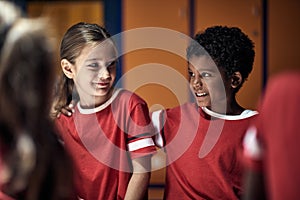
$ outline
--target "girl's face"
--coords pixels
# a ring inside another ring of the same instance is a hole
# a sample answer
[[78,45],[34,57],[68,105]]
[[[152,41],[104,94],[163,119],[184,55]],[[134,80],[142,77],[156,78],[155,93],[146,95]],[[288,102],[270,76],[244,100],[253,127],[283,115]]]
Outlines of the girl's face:
[[88,106],[100,104],[104,103],[108,99],[110,98],[112,91],[112,87],[116,77],[117,54],[114,46],[112,42],[107,40],[97,45],[87,45],[81,52],[80,56],[77,57],[75,61],[74,74],[73,78],[75,85],[80,97],[80,101],[83,106]]
[[189,74],[189,78],[190,86],[193,92],[197,102],[198,106],[203,107],[207,107],[216,112],[220,112],[221,113],[225,112],[226,107],[227,103],[227,92],[231,86],[230,81],[225,78],[225,73],[216,66],[212,59],[208,56],[192,56],[189,62],[188,70]]

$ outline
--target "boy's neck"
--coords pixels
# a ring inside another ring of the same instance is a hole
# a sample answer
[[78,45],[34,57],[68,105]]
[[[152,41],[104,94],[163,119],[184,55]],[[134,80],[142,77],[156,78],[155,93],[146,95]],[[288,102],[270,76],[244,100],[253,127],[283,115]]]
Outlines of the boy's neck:
[[225,108],[225,105],[221,107],[219,103],[218,106],[212,106],[206,107],[210,110],[217,113],[227,115],[240,115],[245,109],[237,103],[236,99],[231,100],[233,101],[227,101],[227,104]]
[[236,100],[236,98],[232,98],[232,99],[233,100],[228,102],[226,114],[229,115],[239,115],[246,109],[244,108],[240,105],[239,104]]

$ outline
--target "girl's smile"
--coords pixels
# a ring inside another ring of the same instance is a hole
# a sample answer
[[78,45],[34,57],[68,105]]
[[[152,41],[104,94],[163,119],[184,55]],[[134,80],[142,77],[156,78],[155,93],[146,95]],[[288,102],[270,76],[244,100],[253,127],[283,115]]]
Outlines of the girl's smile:
[[110,82],[94,82],[96,83],[92,83],[94,84],[96,89],[108,88],[106,87],[108,87]]

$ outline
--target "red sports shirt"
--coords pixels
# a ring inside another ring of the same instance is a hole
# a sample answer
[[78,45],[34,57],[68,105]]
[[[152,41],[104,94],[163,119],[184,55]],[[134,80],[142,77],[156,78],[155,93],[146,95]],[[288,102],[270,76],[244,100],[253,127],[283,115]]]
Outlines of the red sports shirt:
[[164,198],[172,200],[199,199],[240,199],[242,191],[242,175],[243,169],[242,162],[239,158],[244,134],[248,127],[251,120],[257,112],[246,110],[240,115],[235,116],[221,115],[213,112],[205,108],[199,108],[195,103],[187,103],[181,106],[164,111],[157,111],[152,114],[152,119],[155,127],[159,129],[160,134],[158,135],[157,142],[162,145],[165,149],[167,156],[166,186]]
[[83,199],[90,200],[117,199],[123,199],[132,173],[131,159],[147,155],[152,154],[156,151],[152,137],[154,129],[150,119],[148,109],[146,103],[135,94],[125,90],[118,89],[108,101],[97,108],[91,109],[82,109],[79,102],[75,108],[75,112],[71,117],[61,116],[57,121],[57,126],[61,133],[61,137],[64,143],[74,161],[76,174],[75,179],[78,196]]

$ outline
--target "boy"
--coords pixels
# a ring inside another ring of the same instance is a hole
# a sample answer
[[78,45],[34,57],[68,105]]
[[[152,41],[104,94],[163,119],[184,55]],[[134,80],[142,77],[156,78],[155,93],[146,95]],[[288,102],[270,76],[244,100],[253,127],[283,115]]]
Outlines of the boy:
[[203,32],[196,35],[193,42],[187,48],[188,69],[190,86],[194,94],[196,103],[189,103],[170,109],[157,111],[152,114],[152,120],[158,130],[157,143],[164,147],[167,157],[166,185],[164,199],[240,199],[242,192],[242,164],[239,158],[239,152],[242,145],[242,138],[250,122],[258,112],[247,110],[236,101],[236,94],[242,86],[252,69],[254,58],[253,42],[239,28],[231,27],[216,26],[208,28]]

